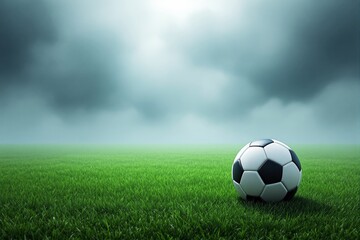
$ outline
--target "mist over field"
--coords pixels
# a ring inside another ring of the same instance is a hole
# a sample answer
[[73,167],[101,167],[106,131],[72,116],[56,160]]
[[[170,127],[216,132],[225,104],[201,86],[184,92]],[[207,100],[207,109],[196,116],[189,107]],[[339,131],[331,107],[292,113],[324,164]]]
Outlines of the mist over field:
[[359,1],[341,1],[337,0],[321,1],[194,1],[187,0],[121,1],[89,1],[1,0],[0,5],[0,143],[244,143],[259,138],[275,138],[291,144],[302,143],[360,143],[359,19]]

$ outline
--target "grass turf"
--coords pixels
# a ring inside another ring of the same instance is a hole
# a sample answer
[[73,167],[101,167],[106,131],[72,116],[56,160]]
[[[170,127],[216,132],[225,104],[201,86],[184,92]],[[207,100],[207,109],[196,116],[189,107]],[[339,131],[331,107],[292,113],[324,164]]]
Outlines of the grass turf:
[[0,239],[21,238],[42,239],[46,238],[61,239],[67,238],[96,239],[114,238],[127,239],[167,239],[171,238],[190,239],[198,238],[209,239],[229,238],[241,239],[359,239],[360,165],[359,146],[295,146],[295,150],[301,161],[303,168],[303,179],[295,198],[288,202],[269,204],[242,201],[237,196],[231,181],[231,164],[240,146],[132,146],[29,146],[1,145],[0,150]]

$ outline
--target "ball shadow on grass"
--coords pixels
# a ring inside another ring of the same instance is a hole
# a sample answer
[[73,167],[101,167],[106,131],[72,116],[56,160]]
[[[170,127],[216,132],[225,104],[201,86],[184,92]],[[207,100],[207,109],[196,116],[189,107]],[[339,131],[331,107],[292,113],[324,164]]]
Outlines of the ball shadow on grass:
[[313,215],[317,213],[324,215],[328,215],[332,214],[334,210],[331,206],[313,199],[307,198],[300,196],[295,196],[294,198],[288,201],[284,201],[275,203],[269,203],[255,199],[250,199],[249,201],[245,201],[239,197],[238,199],[239,203],[243,205],[245,208],[249,208],[256,211],[263,212],[279,216],[290,216],[309,215]]

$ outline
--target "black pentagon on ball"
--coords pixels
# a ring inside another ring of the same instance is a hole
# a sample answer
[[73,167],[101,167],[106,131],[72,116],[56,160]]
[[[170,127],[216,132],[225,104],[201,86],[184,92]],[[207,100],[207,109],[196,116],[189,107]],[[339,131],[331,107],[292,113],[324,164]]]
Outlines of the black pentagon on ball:
[[297,156],[293,150],[289,150],[292,158],[292,160],[298,168],[299,170],[300,172],[301,170],[301,165],[299,160]]
[[262,179],[265,184],[270,184],[280,182],[282,178],[282,175],[283,167],[279,164],[271,160],[267,160],[261,167],[258,171],[258,172]]
[[259,140],[252,142],[251,141],[250,147],[255,147],[253,146],[260,147],[264,147],[269,144],[273,143],[273,140],[269,139],[261,139],[263,140]]
[[288,201],[292,199],[297,191],[298,187],[295,188],[287,193],[283,200]]
[[244,170],[240,162],[240,160],[239,162],[238,160],[234,162],[233,167],[233,180],[237,182],[238,183],[240,183],[240,180],[243,174]]

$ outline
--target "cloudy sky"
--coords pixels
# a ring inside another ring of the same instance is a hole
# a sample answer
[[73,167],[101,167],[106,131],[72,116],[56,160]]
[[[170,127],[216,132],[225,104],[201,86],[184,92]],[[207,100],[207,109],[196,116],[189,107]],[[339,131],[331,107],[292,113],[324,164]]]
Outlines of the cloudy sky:
[[353,0],[246,1],[184,0],[108,0],[104,1],[72,0],[53,1],[49,0],[0,0],[0,143],[186,143],[244,143],[260,138],[275,138],[288,143],[360,143],[360,107],[359,50],[360,12],[359,1]]

